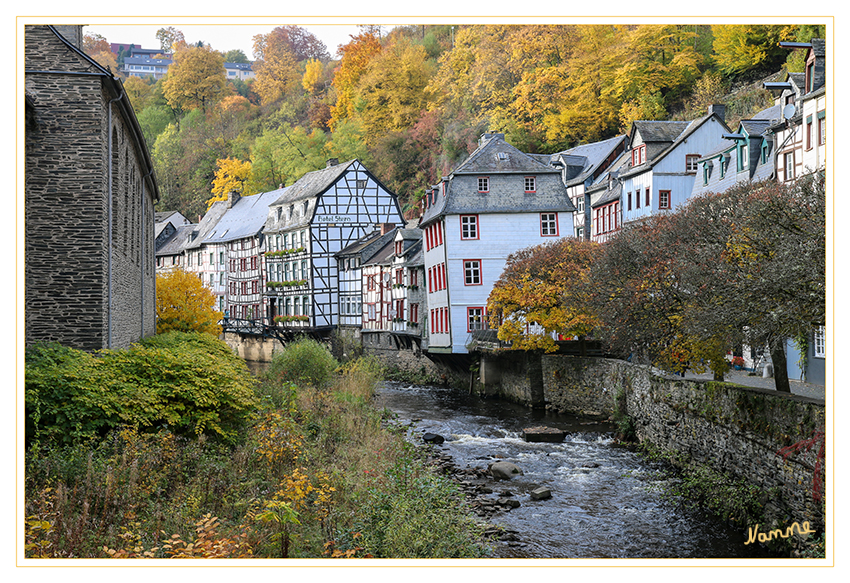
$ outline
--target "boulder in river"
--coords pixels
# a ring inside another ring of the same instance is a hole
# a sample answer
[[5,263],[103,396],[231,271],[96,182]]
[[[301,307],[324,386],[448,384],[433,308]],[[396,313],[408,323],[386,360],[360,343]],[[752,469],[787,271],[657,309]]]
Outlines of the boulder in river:
[[559,443],[563,441],[567,433],[567,431],[544,426],[537,426],[523,429],[523,435],[526,442],[538,442]]
[[532,491],[531,491],[530,495],[532,500],[541,500],[551,498],[551,490],[546,487],[539,487]]
[[426,443],[441,444],[445,441],[444,437],[438,434],[430,433],[426,433],[423,435],[423,439]]
[[524,475],[521,469],[513,463],[505,461],[499,461],[494,463],[490,464],[488,468],[493,478],[497,480],[502,479],[507,480],[512,478],[517,475]]

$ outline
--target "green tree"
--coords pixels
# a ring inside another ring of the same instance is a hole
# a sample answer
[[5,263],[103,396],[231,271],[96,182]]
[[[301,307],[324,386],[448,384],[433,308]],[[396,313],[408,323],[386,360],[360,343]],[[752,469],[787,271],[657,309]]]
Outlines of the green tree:
[[160,48],[163,53],[169,53],[176,52],[178,47],[185,45],[185,39],[183,33],[174,27],[164,27],[159,29],[158,29],[155,36],[160,43]]
[[226,52],[224,56],[225,63],[237,63],[246,64],[250,62],[244,52],[240,49],[233,49]]

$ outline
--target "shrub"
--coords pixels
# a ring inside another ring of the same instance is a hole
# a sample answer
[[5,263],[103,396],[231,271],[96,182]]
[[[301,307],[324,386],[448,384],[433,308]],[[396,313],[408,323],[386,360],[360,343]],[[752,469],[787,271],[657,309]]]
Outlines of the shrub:
[[304,384],[311,385],[317,388],[323,388],[327,386],[338,364],[327,348],[315,340],[309,339],[302,339],[287,346],[281,351],[274,355],[268,370],[265,375],[265,380],[276,383],[291,381],[297,384]]
[[171,332],[142,341],[126,350],[104,350],[95,356],[56,344],[38,345],[28,349],[26,367],[26,394],[27,438],[68,444],[104,436],[109,430],[125,425],[140,429],[154,429],[166,426],[177,434],[198,435],[204,433],[232,442],[257,403],[252,390],[253,380],[243,362],[220,340],[208,334]]

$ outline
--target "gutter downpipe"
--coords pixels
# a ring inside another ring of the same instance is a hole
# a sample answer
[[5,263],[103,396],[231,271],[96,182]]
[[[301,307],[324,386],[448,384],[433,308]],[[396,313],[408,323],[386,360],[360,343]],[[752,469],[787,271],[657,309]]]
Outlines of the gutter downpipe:
[[112,136],[113,132],[112,111],[112,104],[122,99],[124,94],[123,86],[119,95],[108,102],[108,215],[107,235],[108,239],[107,276],[107,348],[112,349],[112,266],[113,244],[113,221],[114,219],[112,211],[113,205],[113,179],[114,175],[113,162],[113,147]]

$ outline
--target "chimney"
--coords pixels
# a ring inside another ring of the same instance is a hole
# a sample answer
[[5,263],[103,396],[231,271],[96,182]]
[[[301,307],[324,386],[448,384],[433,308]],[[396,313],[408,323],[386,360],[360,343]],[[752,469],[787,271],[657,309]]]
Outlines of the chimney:
[[228,209],[232,208],[241,197],[239,193],[235,191],[230,191],[228,195],[227,202],[227,207]]
[[326,164],[326,168],[329,168],[335,166],[339,164],[339,159],[337,158],[331,158],[327,160]]
[[709,106],[708,111],[708,115],[717,114],[721,120],[725,122],[726,105],[721,104],[713,104]]
[[480,136],[479,141],[479,147],[483,146],[487,142],[491,139],[495,138],[499,138],[504,140],[505,136],[504,133],[485,133]]
[[380,225],[380,229],[381,235],[384,235],[390,232],[394,229],[395,229],[395,224],[393,223],[381,223]]

